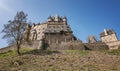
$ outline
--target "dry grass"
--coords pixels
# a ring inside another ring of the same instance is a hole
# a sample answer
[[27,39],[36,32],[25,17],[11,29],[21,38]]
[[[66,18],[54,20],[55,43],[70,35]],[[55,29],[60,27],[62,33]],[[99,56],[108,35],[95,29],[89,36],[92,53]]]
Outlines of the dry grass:
[[[10,56],[3,56],[3,58],[1,53],[0,56],[0,71],[120,71],[120,56],[118,55],[112,55],[108,53],[105,52],[107,51],[102,52],[98,51],[89,51],[73,50],[56,51],[50,51],[46,50],[48,51],[34,50],[28,50],[24,49],[26,50],[22,50],[23,54],[24,55],[18,56],[14,54]],[[7,52],[9,53],[5,53],[8,54],[12,52]]]

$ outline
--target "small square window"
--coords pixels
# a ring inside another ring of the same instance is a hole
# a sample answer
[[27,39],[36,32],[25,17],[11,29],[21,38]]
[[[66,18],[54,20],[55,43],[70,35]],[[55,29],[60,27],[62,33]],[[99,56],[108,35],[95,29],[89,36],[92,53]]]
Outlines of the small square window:
[[48,26],[48,28],[51,28],[51,26]]
[[55,26],[52,27],[55,28]]

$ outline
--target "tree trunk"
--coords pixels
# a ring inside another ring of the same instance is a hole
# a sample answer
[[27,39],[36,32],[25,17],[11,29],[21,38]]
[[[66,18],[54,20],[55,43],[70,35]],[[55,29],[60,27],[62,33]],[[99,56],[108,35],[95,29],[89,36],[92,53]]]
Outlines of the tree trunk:
[[21,55],[20,50],[20,46],[17,42],[17,54],[20,55]]

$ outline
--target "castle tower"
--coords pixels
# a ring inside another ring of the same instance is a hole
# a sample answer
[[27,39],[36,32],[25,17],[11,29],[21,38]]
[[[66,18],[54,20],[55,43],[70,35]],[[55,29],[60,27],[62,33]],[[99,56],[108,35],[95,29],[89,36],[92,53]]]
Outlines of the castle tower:
[[60,20],[60,17],[57,15],[54,16],[54,21],[57,22],[61,21]]
[[112,29],[108,30],[104,29],[104,33],[103,31],[100,35],[101,41],[106,43],[118,41],[116,34]]
[[31,27],[28,23],[24,32],[24,40],[28,41],[29,39]]
[[93,36],[89,36],[88,39],[88,43],[96,43],[97,41],[97,39],[92,35]]
[[32,28],[36,27],[35,26],[34,22],[33,25],[30,27]]
[[112,29],[108,30],[104,29],[104,33],[103,31],[100,35],[101,41],[102,42],[106,43],[109,47],[110,51],[112,49],[118,49],[120,44],[120,42],[117,37],[116,32]]
[[[42,23],[38,25],[35,24],[31,26],[30,35],[30,39],[34,41],[39,41],[44,37],[45,37],[45,40],[46,44],[60,44],[65,42],[69,42],[75,40],[74,38],[73,40],[74,36],[73,38],[73,33],[70,27],[67,23],[67,18],[65,17],[61,17],[57,15],[55,16],[49,16],[47,20],[47,22]],[[39,45],[40,47],[41,42],[40,41],[38,47]],[[61,32],[62,30],[63,32]],[[64,32],[64,34],[62,33]]]
[[64,24],[67,24],[67,18],[65,17],[64,16],[62,20]]

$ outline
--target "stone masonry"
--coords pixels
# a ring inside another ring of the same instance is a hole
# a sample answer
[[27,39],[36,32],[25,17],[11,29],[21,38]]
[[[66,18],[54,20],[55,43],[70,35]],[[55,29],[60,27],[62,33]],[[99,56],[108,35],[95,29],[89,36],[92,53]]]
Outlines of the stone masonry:
[[104,33],[103,31],[100,35],[101,39],[102,42],[106,43],[109,47],[109,49],[118,49],[119,45],[120,45],[120,41],[118,39],[116,34],[113,29],[108,30],[104,29]]
[[[48,19],[45,23],[41,23],[40,25],[40,23],[38,24],[28,25],[26,28],[25,35],[26,33],[25,37],[30,40],[34,41],[36,42],[35,43],[38,47],[39,48],[40,48],[43,38],[45,41],[45,43],[49,44],[47,45],[56,44],[61,44],[61,42],[64,43],[62,42],[67,42],[74,41],[75,39],[75,38],[71,29],[67,22],[67,18],[66,17],[62,17],[55,15],[57,16],[52,16],[48,17]],[[40,41],[38,42],[35,41]]]

